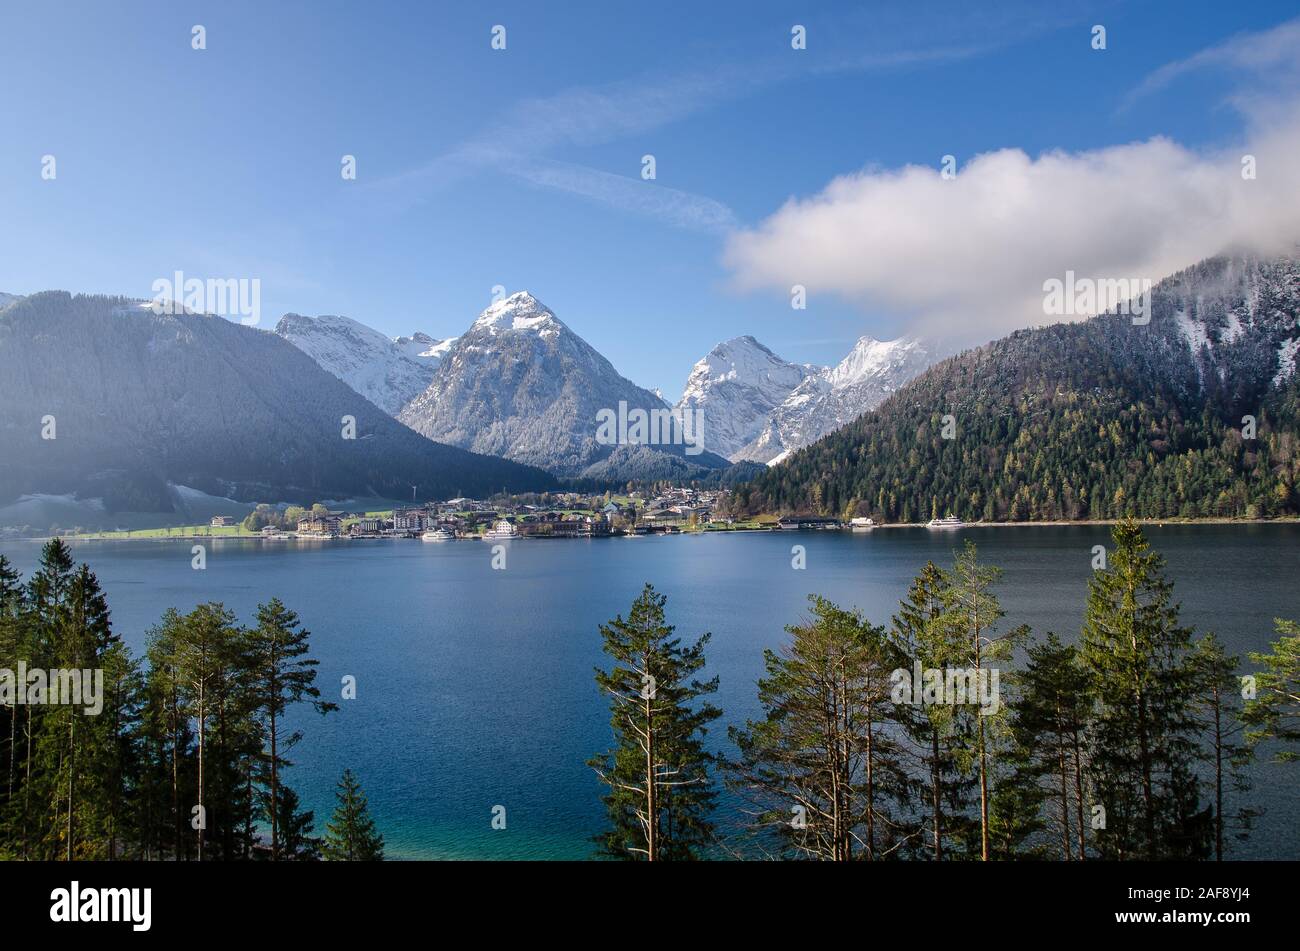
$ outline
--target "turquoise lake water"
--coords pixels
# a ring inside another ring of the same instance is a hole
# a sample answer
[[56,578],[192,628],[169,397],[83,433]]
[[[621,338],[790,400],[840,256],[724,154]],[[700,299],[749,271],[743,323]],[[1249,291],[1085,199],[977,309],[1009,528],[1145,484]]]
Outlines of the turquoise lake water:
[[[668,618],[688,640],[710,630],[709,672],[722,678],[716,701],[726,715],[710,736],[715,749],[727,749],[725,724],[758,715],[754,682],[762,671],[762,650],[782,643],[785,625],[801,619],[810,592],[861,608],[877,623],[887,623],[912,576],[928,558],[944,566],[967,537],[979,544],[983,559],[1006,570],[999,593],[1008,621],[1077,639],[1094,545],[1108,542],[1108,530],[1099,526],[974,527],[945,532],[890,528],[867,533],[799,532],[508,542],[506,570],[492,570],[490,545],[479,541],[374,540],[312,543],[208,539],[207,570],[191,569],[191,540],[77,542],[73,555],[91,565],[107,590],[116,629],[135,652],[142,652],[145,632],[169,606],[185,612],[201,601],[219,600],[250,622],[257,603],[278,595],[309,627],[323,694],[336,700],[343,676],[356,676],[359,696],[328,717],[299,716],[306,738],[295,751],[290,781],[317,816],[318,833],[332,809],[334,784],[346,766],[360,776],[391,858],[583,858],[592,854],[589,838],[601,825],[600,785],[584,761],[609,744],[608,712],[591,674],[603,662],[597,624],[625,611],[647,580],[668,596]],[[1273,637],[1273,616],[1300,618],[1300,524],[1149,527],[1148,538],[1166,556],[1185,623],[1218,633],[1234,653],[1265,649]],[[1300,807],[1295,766],[1256,765],[1253,801],[1267,810],[1250,842],[1234,846],[1236,857],[1300,857]],[[9,541],[0,548],[26,575],[40,554],[38,543]],[[506,806],[506,830],[491,829],[492,808]],[[793,545],[805,546],[806,569],[791,568]]]

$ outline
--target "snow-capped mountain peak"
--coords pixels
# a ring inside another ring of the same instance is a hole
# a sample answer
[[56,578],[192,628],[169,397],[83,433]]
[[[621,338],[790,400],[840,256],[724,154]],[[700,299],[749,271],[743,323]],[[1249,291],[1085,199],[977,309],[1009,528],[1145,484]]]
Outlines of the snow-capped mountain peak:
[[528,292],[518,292],[491,304],[449,350],[427,390],[405,407],[399,420],[430,438],[481,453],[528,461],[561,474],[592,478],[658,477],[655,472],[680,473],[721,465],[724,460],[708,456],[712,446],[706,426],[702,452],[687,456],[682,445],[638,445],[610,442],[598,428],[602,413],[668,410],[662,398],[622,377],[611,363]]
[[888,375],[901,364],[906,362],[909,355],[920,346],[918,341],[908,338],[901,338],[889,341],[880,341],[868,336],[862,336],[848,355],[838,364],[827,372],[826,379],[831,386],[845,386]]
[[768,416],[815,368],[785,361],[751,336],[746,335],[721,342],[694,365],[682,396],[677,405],[678,411],[697,410],[702,412],[708,447],[712,451],[731,457],[758,434]]
[[470,331],[483,330],[492,334],[512,330],[534,331],[544,336],[558,333],[565,328],[549,309],[525,289],[494,302],[480,314]]
[[868,411],[934,361],[928,346],[911,337],[882,342],[866,335],[858,339],[850,352],[834,367],[821,367],[787,362],[749,335],[721,342],[694,366],[677,409],[703,411],[709,448],[735,461],[746,460],[776,464],[792,451],[810,443]]
[[932,347],[912,337],[881,341],[863,335],[839,364],[810,373],[769,415],[761,431],[731,458],[778,464],[794,450],[810,444],[874,408],[901,386],[916,376],[937,359]]

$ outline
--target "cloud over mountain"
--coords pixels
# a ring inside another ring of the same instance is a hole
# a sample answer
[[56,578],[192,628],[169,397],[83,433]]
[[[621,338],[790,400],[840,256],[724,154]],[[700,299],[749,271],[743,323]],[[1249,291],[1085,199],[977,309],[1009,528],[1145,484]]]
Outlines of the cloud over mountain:
[[[724,254],[737,286],[747,289],[770,287],[787,294],[792,284],[806,285],[809,295],[837,295],[868,308],[883,308],[911,318],[918,333],[978,342],[1015,328],[1049,322],[1043,311],[1043,282],[1071,270],[1081,277],[1161,279],[1187,263],[1231,249],[1271,254],[1292,252],[1300,237],[1300,97],[1287,77],[1298,72],[1291,67],[1269,87],[1269,103],[1239,95],[1232,100],[1247,118],[1238,142],[1213,150],[1192,149],[1163,137],[1077,152],[1051,151],[1033,157],[1019,148],[1003,148],[960,160],[955,177],[942,177],[938,165],[889,169],[869,168],[833,179],[819,194],[793,199],[757,226],[733,235]],[[1138,90],[1146,96],[1194,69],[1241,65],[1241,42],[1158,70]],[[1257,37],[1263,65],[1279,62],[1278,45],[1289,47],[1300,62],[1300,29],[1286,24]],[[1254,179],[1243,177],[1244,157],[1253,155]]]

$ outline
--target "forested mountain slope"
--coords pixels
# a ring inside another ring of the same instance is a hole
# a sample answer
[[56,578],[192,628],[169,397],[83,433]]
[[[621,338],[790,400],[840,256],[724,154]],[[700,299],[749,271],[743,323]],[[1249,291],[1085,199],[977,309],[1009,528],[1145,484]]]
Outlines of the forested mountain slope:
[[[887,521],[917,521],[951,513],[965,520],[1002,521],[1137,517],[1262,517],[1297,514],[1299,392],[1295,370],[1300,309],[1300,266],[1294,258],[1263,261],[1247,257],[1223,257],[1206,260],[1155,285],[1149,324],[1135,325],[1129,316],[1105,315],[1085,321],[1025,330],[935,365],[871,412],[739,488],[735,502],[741,509],[871,515]],[[945,416],[951,416],[950,438],[944,438]],[[1246,415],[1255,418],[1254,439],[1250,435]]]

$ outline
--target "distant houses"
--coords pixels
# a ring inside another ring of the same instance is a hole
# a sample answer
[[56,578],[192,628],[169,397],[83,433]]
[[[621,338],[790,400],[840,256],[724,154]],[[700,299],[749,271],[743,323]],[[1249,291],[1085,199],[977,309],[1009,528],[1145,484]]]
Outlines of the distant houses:
[[298,537],[318,537],[331,538],[341,536],[341,519],[335,515],[312,513],[299,519],[297,526]]
[[[460,538],[480,538],[484,529],[504,520],[522,537],[551,538],[588,538],[627,534],[672,533],[705,528],[718,521],[730,523],[735,520],[715,513],[722,492],[668,486],[650,496],[635,492],[625,496],[581,494],[573,492],[498,498],[488,501],[462,497],[440,502],[400,505],[390,513],[367,513],[363,511],[326,511],[323,505],[291,513],[297,524],[296,536],[307,539],[340,538],[420,537],[437,531],[443,539],[449,533]],[[265,538],[292,538],[292,523],[280,520],[260,531]],[[237,524],[229,515],[213,518],[212,526]]]
[[236,525],[235,520],[232,516],[222,515],[216,515],[211,518],[210,523],[211,527],[230,527]]
[[396,509],[393,514],[392,525],[395,532],[402,533],[420,533],[425,531],[429,525],[430,517],[428,512],[423,508],[412,508],[408,509]]
[[525,516],[516,524],[520,535],[532,537],[570,538],[583,537],[601,537],[610,534],[609,520],[602,514],[594,515],[567,515],[561,512],[552,512],[548,511]]

